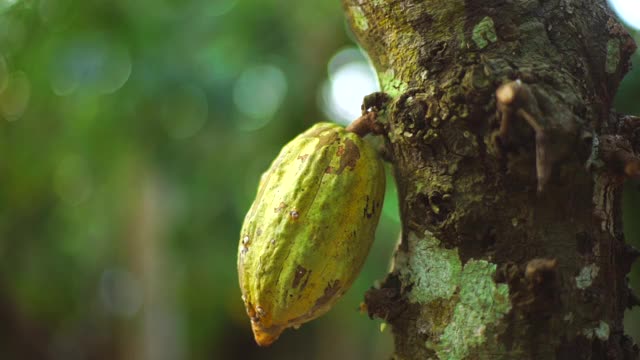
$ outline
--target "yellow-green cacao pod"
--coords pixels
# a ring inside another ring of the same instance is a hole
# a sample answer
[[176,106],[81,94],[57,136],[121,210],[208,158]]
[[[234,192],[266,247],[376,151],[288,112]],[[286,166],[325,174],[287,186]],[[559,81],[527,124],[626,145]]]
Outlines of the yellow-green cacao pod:
[[238,254],[238,272],[243,301],[250,319],[256,342],[263,347],[275,342],[285,328],[298,326],[327,312],[348,289],[358,274],[368,254],[379,218],[384,197],[385,181],[383,165],[375,150],[357,135],[331,123],[318,123],[286,145],[267,171],[262,176],[256,198],[245,218],[241,233]]

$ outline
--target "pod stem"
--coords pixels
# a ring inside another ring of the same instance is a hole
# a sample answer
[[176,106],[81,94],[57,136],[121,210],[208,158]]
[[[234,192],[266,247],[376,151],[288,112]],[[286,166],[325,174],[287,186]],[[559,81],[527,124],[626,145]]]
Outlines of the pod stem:
[[384,133],[384,129],[382,125],[376,121],[377,115],[375,111],[370,111],[365,113],[361,116],[355,120],[348,126],[346,128],[347,131],[352,132],[356,134],[361,137],[363,137],[370,133],[379,135]]

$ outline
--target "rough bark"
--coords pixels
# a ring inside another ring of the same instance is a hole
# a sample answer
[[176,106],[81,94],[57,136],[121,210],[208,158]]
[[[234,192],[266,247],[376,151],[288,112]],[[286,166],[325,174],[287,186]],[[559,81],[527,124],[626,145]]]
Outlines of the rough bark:
[[625,308],[632,306],[634,298],[627,285],[627,274],[638,253],[624,243],[621,216],[621,185],[626,177],[639,175],[636,154],[640,153],[640,120],[615,114],[610,106],[620,80],[628,70],[635,44],[610,12],[604,0],[343,0],[346,14],[362,47],[367,51],[377,71],[383,91],[391,97],[390,102],[379,102],[379,96],[367,98],[365,105],[381,111],[399,193],[402,222],[402,233],[392,270],[379,287],[370,289],[365,298],[370,315],[385,319],[392,326],[398,359],[638,359],[638,349],[624,333],[622,321]]

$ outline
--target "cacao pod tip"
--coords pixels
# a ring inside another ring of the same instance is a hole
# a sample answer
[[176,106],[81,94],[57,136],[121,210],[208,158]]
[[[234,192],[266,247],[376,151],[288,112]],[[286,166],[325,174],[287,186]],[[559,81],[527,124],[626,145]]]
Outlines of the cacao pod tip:
[[259,323],[252,321],[251,323],[252,329],[256,343],[260,346],[265,347],[269,346],[275,342],[279,337],[285,328],[281,326],[273,326],[266,329],[262,327]]

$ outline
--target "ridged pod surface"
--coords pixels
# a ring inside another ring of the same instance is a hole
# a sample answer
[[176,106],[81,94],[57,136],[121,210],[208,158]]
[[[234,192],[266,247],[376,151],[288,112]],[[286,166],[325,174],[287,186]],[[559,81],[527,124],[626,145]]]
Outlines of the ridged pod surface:
[[238,252],[238,271],[243,300],[250,319],[256,342],[263,347],[274,342],[287,327],[296,327],[325,313],[348,289],[358,274],[368,254],[379,218],[384,197],[385,181],[383,165],[375,150],[357,135],[331,123],[318,123],[286,145],[267,171],[262,176],[256,198],[244,220]]

